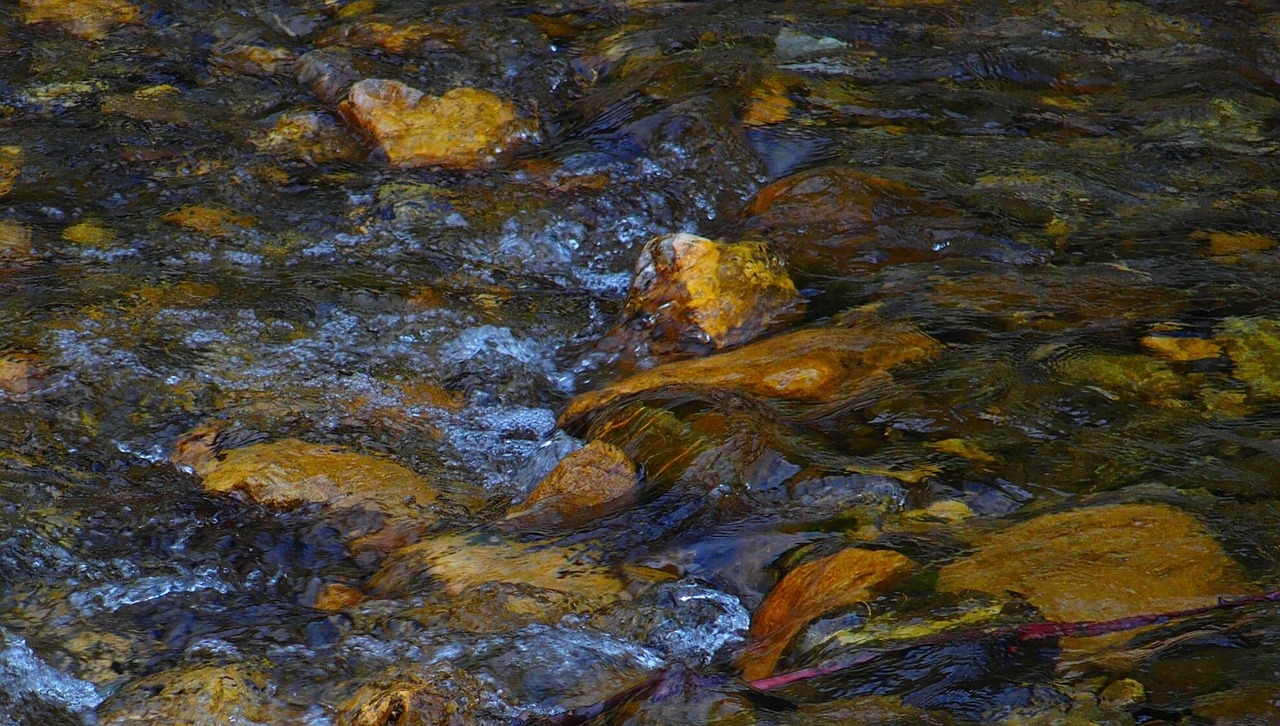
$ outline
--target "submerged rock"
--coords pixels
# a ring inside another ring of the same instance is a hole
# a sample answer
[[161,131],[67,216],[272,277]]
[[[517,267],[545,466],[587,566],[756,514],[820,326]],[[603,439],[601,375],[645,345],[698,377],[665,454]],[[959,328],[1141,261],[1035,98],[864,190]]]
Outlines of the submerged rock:
[[0,391],[12,394],[21,394],[28,393],[41,387],[49,371],[42,359],[37,355],[26,351],[0,351]]
[[32,231],[29,227],[15,220],[6,219],[0,221],[0,262],[20,263],[28,261],[31,255]]
[[165,214],[161,220],[212,237],[225,236],[252,227],[256,221],[251,217],[222,209],[200,205],[190,205]]
[[124,0],[22,0],[20,7],[24,21],[29,24],[52,24],[73,35],[88,40],[99,40],[117,25],[135,22],[139,14],[138,7]]
[[1254,393],[1265,398],[1280,398],[1280,320],[1253,317],[1249,318],[1230,318],[1225,321],[1217,338],[1235,365],[1235,377],[1247,383]]
[[506,517],[519,526],[576,526],[624,505],[634,497],[638,480],[637,468],[620,448],[600,441],[592,441],[582,448],[568,454],[538,485],[521,506],[513,509]]
[[393,166],[404,167],[438,166],[455,169],[470,169],[490,166],[536,134],[536,124],[520,117],[514,104],[488,91],[472,88],[455,88],[438,97],[428,97],[420,91],[395,80],[367,79],[354,84],[339,110],[350,124],[368,133],[378,144]]
[[22,170],[22,163],[24,154],[22,148],[18,146],[5,146],[0,148],[0,197],[9,194]]
[[205,490],[218,493],[234,493],[270,508],[287,509],[310,503],[326,503],[336,506],[354,506],[370,504],[380,511],[414,518],[430,518],[424,508],[436,500],[436,491],[428,480],[409,469],[391,461],[334,447],[290,439],[238,448],[220,454],[201,449],[198,436],[185,444],[174,457],[175,463],[191,466],[202,478]]
[[297,109],[279,114],[270,128],[260,137],[253,140],[254,144],[264,151],[298,157],[312,163],[320,164],[332,161],[356,162],[365,156],[350,133],[328,114],[320,111]]
[[704,358],[667,363],[590,392],[581,394],[572,399],[559,419],[562,427],[597,409],[633,395],[668,388],[718,388],[744,393],[776,402],[817,406],[849,401],[889,379],[889,371],[896,366],[926,359],[938,354],[943,347],[932,338],[910,327],[864,323],[849,327],[828,327],[810,328],[758,341],[737,349]]
[[760,242],[723,243],[683,233],[653,237],[640,252],[625,308],[629,320],[622,328],[645,330],[659,352],[668,348],[678,351],[716,350],[736,346],[754,339],[771,327],[798,319],[805,305],[781,262]]
[[224,666],[204,665],[164,672],[132,682],[102,705],[99,710],[99,722],[104,726],[125,726],[129,724],[169,724],[173,726],[223,726],[227,724],[288,723],[300,715],[288,712],[273,696],[273,688],[264,674],[249,666],[233,664]]
[[403,669],[392,669],[372,679],[338,707],[337,726],[463,726],[469,724],[498,722],[504,720],[500,709],[493,706],[501,702],[494,689],[466,671],[444,664],[437,664],[418,672],[408,672]]
[[752,644],[736,659],[744,678],[749,680],[765,677],[772,673],[778,660],[792,639],[812,620],[832,610],[873,599],[877,591],[890,586],[915,568],[915,563],[901,554],[887,550],[848,549],[797,567],[786,574],[771,591],[753,615],[747,640]]
[[1020,594],[1046,618],[1055,621],[1103,620],[1192,608],[1213,604],[1220,597],[1242,594],[1250,589],[1240,568],[1194,516],[1167,505],[1125,504],[1092,507],[1041,516],[984,537],[976,543],[976,552],[940,569],[937,588],[944,591],[976,590],[998,595],[1011,591]]

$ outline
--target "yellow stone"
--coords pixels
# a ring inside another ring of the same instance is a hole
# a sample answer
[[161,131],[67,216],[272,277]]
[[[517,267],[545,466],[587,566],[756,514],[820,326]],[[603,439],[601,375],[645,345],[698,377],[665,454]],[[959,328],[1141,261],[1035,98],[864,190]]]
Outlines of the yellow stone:
[[1280,398],[1280,321],[1258,317],[1248,318],[1226,319],[1216,340],[1224,347],[1235,366],[1234,377],[1247,383],[1255,394],[1270,398]]
[[17,146],[2,146],[0,150],[0,197],[7,195],[11,190],[21,171],[21,165],[23,154],[22,148]]
[[638,473],[635,466],[622,450],[615,446],[601,441],[592,441],[582,448],[567,455],[537,486],[524,503],[510,512],[506,519],[539,524],[574,526],[626,504],[635,493],[638,480]]
[[1273,247],[1277,244],[1276,239],[1261,234],[1248,232],[1208,232],[1207,236],[1210,254],[1214,256],[1228,256],[1248,252],[1264,251]]
[[1105,620],[1200,607],[1215,603],[1219,597],[1243,594],[1251,589],[1238,564],[1225,554],[1221,546],[1193,515],[1170,506],[1159,504],[1125,504],[1083,508],[1034,518],[977,540],[975,553],[940,569],[937,589],[950,592],[976,590],[999,596],[1011,591],[1020,594],[1050,621]]
[[227,210],[197,205],[192,205],[170,212],[162,217],[163,221],[171,223],[212,237],[223,236],[251,227],[256,222],[252,217],[236,214]]
[[134,22],[139,14],[138,8],[125,0],[21,0],[20,7],[24,21],[28,24],[48,23],[56,25],[74,36],[88,40],[99,40],[117,25]]
[[996,464],[999,460],[976,445],[972,442],[962,439],[953,438],[935,441],[929,446],[940,452],[963,458],[978,464]]
[[924,360],[937,354],[943,349],[937,341],[912,328],[867,323],[851,327],[821,327],[802,330],[750,343],[740,348],[699,359],[671,362],[639,373],[598,390],[582,393],[571,400],[559,420],[563,426],[590,412],[636,394],[672,387],[717,388],[739,391],[781,403],[820,405],[846,401],[889,380],[888,371],[897,365]]
[[759,126],[783,122],[788,119],[796,103],[787,96],[788,86],[784,80],[775,76],[767,76],[752,90],[748,105],[742,117],[742,124],[749,126]]
[[1182,362],[1216,358],[1223,354],[1222,347],[1213,341],[1201,338],[1151,335],[1140,339],[1143,347],[1155,354],[1172,361]]
[[345,506],[375,503],[382,511],[410,516],[422,516],[421,508],[436,500],[436,493],[429,481],[409,469],[389,460],[352,452],[337,447],[312,444],[292,438],[230,450],[217,457],[197,463],[196,469],[203,477],[203,486],[208,492],[235,493],[268,507],[291,508],[307,503],[328,503]]
[[62,234],[62,238],[67,241],[86,246],[101,247],[109,245],[115,241],[116,236],[113,230],[96,220],[86,220],[67,227]]
[[747,638],[750,645],[736,661],[745,679],[752,680],[770,675],[791,640],[811,621],[833,610],[870,600],[880,591],[896,582],[915,569],[915,564],[905,556],[892,551],[849,548],[835,554],[797,567],[786,574],[769,593],[753,615]]
[[47,375],[48,370],[41,358],[31,352],[11,351],[0,351],[0,392],[19,394],[31,392],[40,386],[42,379]]
[[6,219],[0,221],[0,259],[11,260],[19,260],[29,257],[31,250],[31,244],[33,237],[32,230],[27,226],[15,220]]
[[455,88],[438,97],[428,97],[420,91],[394,80],[368,79],[355,83],[339,110],[350,124],[367,132],[379,145],[392,165],[402,167],[435,166],[458,169],[466,169],[490,166],[535,134],[536,129],[533,123],[519,117],[514,104],[490,92],[472,88]]
[[270,695],[270,683],[264,674],[255,669],[240,665],[219,666],[203,665],[180,670],[164,671],[132,682],[102,705],[99,710],[99,722],[104,726],[120,726],[164,723],[169,726],[220,726],[233,723],[281,723],[291,720],[288,713]]

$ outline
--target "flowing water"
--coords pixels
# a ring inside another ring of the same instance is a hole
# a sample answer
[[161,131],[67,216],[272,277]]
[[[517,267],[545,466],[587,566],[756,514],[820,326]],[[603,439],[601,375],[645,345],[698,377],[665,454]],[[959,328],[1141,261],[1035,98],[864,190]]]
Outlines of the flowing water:
[[[593,716],[598,723],[1181,723],[1280,721],[1280,611],[1265,603],[1105,638],[1010,644],[1000,628],[1038,620],[1094,620],[1199,606],[1277,587],[1280,518],[1280,8],[1265,0],[768,2],[576,0],[538,2],[21,0],[0,8],[0,579],[0,724],[179,723],[500,723],[561,716],[649,682]],[[569,400],[665,362],[710,353],[636,345],[623,305],[641,247],[653,236],[678,232],[768,244],[803,296],[803,310],[762,335],[872,324],[930,342],[928,356],[851,372],[813,396],[781,401],[738,385],[651,386],[558,422]],[[421,475],[439,495],[419,523],[371,545],[366,513],[317,503],[283,507],[210,491],[177,452],[196,430],[215,431],[218,454],[291,438],[392,461]],[[433,96],[463,85],[491,90],[538,124],[537,136],[486,169],[395,166],[337,110],[354,78],[394,78]],[[909,558],[910,575],[860,598],[802,592],[776,665],[749,677],[813,667],[879,643],[884,658],[787,688],[751,688],[741,674],[752,616],[785,572],[851,548]],[[506,514],[566,455],[593,438],[613,442],[641,467],[642,486],[629,503],[563,526],[506,527]],[[1035,527],[1079,512],[1149,512],[1160,531],[1103,552],[1109,529]],[[418,566],[396,546],[417,541],[455,551]],[[957,623],[991,626],[983,636],[927,639]],[[999,559],[1045,563],[1030,575],[995,574]],[[373,692],[416,694],[361,715]],[[973,568],[999,537],[1027,540]],[[1075,585],[1036,595],[1064,576]]]

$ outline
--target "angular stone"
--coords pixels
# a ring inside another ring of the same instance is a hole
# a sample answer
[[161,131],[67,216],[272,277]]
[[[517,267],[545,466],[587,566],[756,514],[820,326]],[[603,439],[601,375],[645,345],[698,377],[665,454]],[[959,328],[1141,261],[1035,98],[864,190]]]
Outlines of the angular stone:
[[24,21],[28,24],[38,24],[47,23],[55,25],[74,36],[88,40],[102,39],[112,29],[118,25],[135,22],[139,14],[138,8],[125,0],[21,0],[20,7]]
[[562,427],[597,409],[636,394],[675,387],[729,389],[781,403],[820,405],[847,401],[889,379],[889,370],[898,365],[923,360],[938,354],[943,347],[934,339],[909,327],[865,323],[850,327],[823,327],[801,330],[751,343],[746,346],[704,358],[667,363],[573,398],[559,419]]
[[655,237],[644,246],[638,259],[625,308],[628,320],[623,329],[647,329],[648,335],[677,350],[720,349],[739,345],[759,336],[770,327],[799,319],[805,305],[781,262],[760,242],[722,243],[683,233]]
[[979,539],[974,553],[940,569],[937,587],[943,591],[977,590],[999,596],[1011,591],[1019,594],[1051,621],[1104,620],[1199,607],[1215,603],[1217,598],[1246,593],[1250,588],[1241,570],[1193,515],[1164,504],[1124,504],[1084,508],[1040,516]]
[[915,569],[915,564],[905,556],[892,551],[851,548],[800,566],[788,572],[771,591],[753,615],[748,637],[750,645],[736,660],[744,678],[750,680],[769,676],[790,642],[810,621],[838,608],[846,607],[875,598],[876,592],[891,585]]
[[472,88],[455,88],[438,97],[428,97],[420,91],[394,80],[367,79],[354,84],[339,110],[352,126],[364,130],[377,142],[393,166],[404,167],[436,166],[455,169],[471,169],[491,166],[535,134],[535,125],[519,116],[515,105],[490,92]]
[[373,504],[382,511],[406,516],[423,517],[422,508],[436,500],[436,493],[428,480],[409,469],[391,461],[330,446],[314,444],[294,439],[286,439],[231,450],[205,459],[195,452],[193,443],[178,454],[182,463],[195,462],[194,469],[202,476],[204,489],[211,492],[236,494],[268,507],[286,509],[309,503],[329,503],[339,507]]
[[522,525],[555,526],[576,526],[624,505],[634,497],[638,480],[636,467],[621,449],[608,443],[593,441],[582,448],[568,454],[537,486],[522,505],[511,510],[506,518]]
[[1235,377],[1249,385],[1253,393],[1268,398],[1280,398],[1280,320],[1253,317],[1249,318],[1231,318],[1224,321],[1217,340],[1223,347],[1235,365]]

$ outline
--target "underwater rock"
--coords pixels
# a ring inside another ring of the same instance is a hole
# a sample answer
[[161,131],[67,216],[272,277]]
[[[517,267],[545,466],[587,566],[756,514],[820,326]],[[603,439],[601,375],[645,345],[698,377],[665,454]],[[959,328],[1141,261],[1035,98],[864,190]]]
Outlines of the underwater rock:
[[82,246],[103,247],[110,245],[116,238],[115,232],[98,220],[89,219],[69,226],[63,230],[62,239]]
[[494,689],[466,671],[444,664],[434,664],[420,672],[408,672],[402,669],[391,669],[371,679],[338,707],[337,726],[463,726],[479,723],[495,723],[504,721],[503,714],[490,710],[500,700]]
[[1276,247],[1277,239],[1262,234],[1250,232],[1234,232],[1214,231],[1196,234],[1192,236],[1207,241],[1209,254],[1214,257],[1230,257],[1244,253],[1264,251]]
[[296,157],[312,163],[321,164],[333,161],[355,162],[364,158],[364,153],[350,133],[330,115],[321,111],[294,109],[279,114],[270,128],[258,138],[252,139],[255,146],[264,151]]
[[361,78],[348,53],[333,49],[319,49],[300,55],[295,64],[295,77],[299,84],[308,89],[319,99],[327,103],[338,103],[346,94],[348,89]]
[[1217,358],[1223,354],[1222,347],[1218,344],[1211,340],[1196,337],[1161,335],[1148,335],[1139,340],[1142,346],[1156,355],[1175,362],[1184,362]]
[[605,442],[593,441],[581,448],[568,454],[537,486],[523,504],[511,510],[506,519],[519,526],[576,526],[624,505],[633,498],[638,480],[636,467],[621,449]]
[[915,563],[901,554],[887,550],[869,550],[849,548],[835,554],[799,566],[788,572],[769,593],[753,615],[747,638],[751,645],[736,659],[744,677],[749,680],[769,676],[792,638],[812,620],[832,610],[873,599],[877,591],[890,586],[915,569]]
[[138,8],[125,0],[22,0],[20,7],[24,21],[28,24],[52,24],[77,37],[87,40],[99,40],[117,25],[135,22],[139,14]]
[[161,219],[166,222],[212,237],[226,236],[250,228],[255,224],[255,220],[251,217],[234,213],[227,210],[199,205],[190,205],[163,215]]
[[99,709],[99,723],[103,726],[119,726],[162,723],[174,726],[223,726],[227,724],[286,723],[299,714],[291,714],[273,697],[271,684],[263,673],[246,665],[233,664],[229,665],[204,665],[162,672],[130,683],[105,702]]
[[[1126,354],[1089,353],[1081,355],[1068,355],[1052,362],[1054,369],[1065,381],[1088,386],[1105,391],[1109,398],[1125,400],[1144,399],[1158,403],[1188,394],[1191,388],[1187,379],[1173,371],[1165,361],[1144,355]],[[1053,351],[1054,346],[1046,346],[1046,355]],[[1034,360],[1038,351],[1031,355]]]
[[29,227],[15,220],[6,219],[0,221],[0,261],[25,261],[30,257],[33,234]]
[[0,148],[0,198],[10,193],[22,169],[21,164],[24,156],[23,149],[18,146],[5,146]]
[[39,388],[48,372],[48,368],[40,357],[32,352],[11,351],[0,351],[0,391],[12,394],[21,394],[28,393]]
[[320,587],[311,606],[318,610],[337,611],[356,606],[364,601],[364,595],[359,589],[342,583],[330,582]]
[[238,494],[253,502],[276,509],[287,509],[310,503],[326,503],[336,506],[357,506],[368,503],[386,513],[418,518],[430,518],[424,508],[436,500],[436,492],[428,480],[409,469],[391,461],[334,447],[288,439],[238,448],[218,454],[214,450],[202,451],[200,443],[201,437],[198,433],[187,439],[174,456],[175,463],[190,466],[201,476],[206,491]]
[[437,166],[455,169],[472,169],[490,166],[536,134],[536,124],[520,117],[514,104],[488,91],[472,88],[455,88],[438,97],[428,97],[420,91],[395,80],[367,79],[355,84],[338,110],[351,125],[368,133],[378,144],[393,166],[404,167]]
[[644,330],[659,350],[691,351],[715,350],[736,346],[756,338],[771,327],[798,319],[805,305],[782,264],[761,242],[724,243],[682,233],[654,237],[644,246],[637,261],[625,308],[627,319],[621,330]]
[[1245,593],[1250,589],[1241,570],[1194,516],[1164,504],[1121,504],[1085,508],[1037,517],[979,539],[974,553],[941,568],[937,586],[942,591],[976,590],[996,595],[1015,591],[1051,621],[1103,620],[1213,605],[1217,598]]
[[776,402],[814,406],[846,402],[888,380],[890,368],[926,359],[938,354],[943,347],[932,338],[910,327],[866,322],[849,327],[816,327],[767,338],[730,351],[703,358],[667,363],[573,398],[559,419],[562,427],[597,409],[633,395],[668,388],[718,388],[740,392]]
[[1255,394],[1268,398],[1280,398],[1280,321],[1257,317],[1226,319],[1217,338],[1236,367],[1234,374],[1236,378],[1245,382]]

